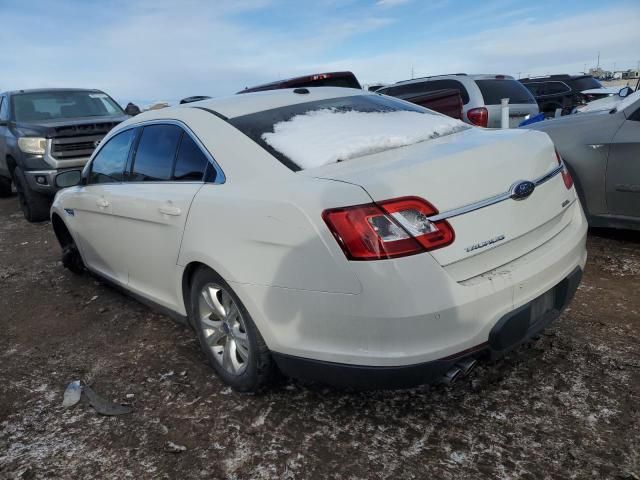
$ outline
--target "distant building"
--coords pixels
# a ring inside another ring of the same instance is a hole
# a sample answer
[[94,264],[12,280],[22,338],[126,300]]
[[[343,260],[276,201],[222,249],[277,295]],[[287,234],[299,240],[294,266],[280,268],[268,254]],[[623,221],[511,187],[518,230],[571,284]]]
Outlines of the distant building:
[[630,69],[625,72],[621,72],[621,79],[636,79],[640,77],[640,71],[638,70]]

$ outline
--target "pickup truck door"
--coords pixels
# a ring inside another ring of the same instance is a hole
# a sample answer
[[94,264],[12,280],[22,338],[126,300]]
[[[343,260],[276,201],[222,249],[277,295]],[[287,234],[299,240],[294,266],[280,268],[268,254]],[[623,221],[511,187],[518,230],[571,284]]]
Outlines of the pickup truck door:
[[123,174],[136,133],[136,129],[128,129],[114,136],[101,148],[91,163],[87,185],[79,187],[77,193],[70,195],[63,205],[66,214],[74,217],[69,222],[72,226],[78,246],[89,269],[121,285],[126,285],[128,280],[128,268],[123,253],[125,249],[122,232],[118,231],[113,214],[113,203],[127,184],[122,183]]
[[606,185],[607,195],[607,206],[610,213],[617,216],[640,217],[640,107],[624,121],[612,140],[607,165]]

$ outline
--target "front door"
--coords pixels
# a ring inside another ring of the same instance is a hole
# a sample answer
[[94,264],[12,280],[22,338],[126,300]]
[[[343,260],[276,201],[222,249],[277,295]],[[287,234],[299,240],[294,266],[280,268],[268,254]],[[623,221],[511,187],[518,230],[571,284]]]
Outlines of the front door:
[[640,218],[640,108],[626,119],[616,133],[611,144],[607,166],[606,184],[607,190],[607,206],[610,214],[618,216],[636,217]]
[[97,153],[90,167],[90,172],[86,185],[78,187],[78,194],[71,196],[65,207],[68,215],[72,215],[78,246],[89,269],[118,283],[126,285],[128,278],[128,270],[123,255],[125,246],[122,241],[122,234],[117,229],[113,215],[114,200],[123,189],[122,179],[128,156],[135,134],[135,129],[128,129],[114,136]]

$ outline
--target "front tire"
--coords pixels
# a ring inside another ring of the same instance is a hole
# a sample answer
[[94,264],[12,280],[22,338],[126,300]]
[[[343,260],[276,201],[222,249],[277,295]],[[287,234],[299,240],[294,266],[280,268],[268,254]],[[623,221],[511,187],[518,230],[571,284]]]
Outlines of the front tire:
[[20,205],[26,220],[30,222],[41,222],[49,219],[49,212],[51,200],[48,196],[39,193],[32,190],[29,186],[25,176],[21,169],[18,166],[14,171],[14,179]]
[[190,290],[190,314],[202,349],[209,363],[224,382],[238,392],[257,392],[271,380],[274,369],[270,353],[265,342],[247,310],[228,284],[215,272],[207,268],[201,268],[194,274]]
[[63,266],[75,274],[80,275],[84,273],[85,269],[84,263],[78,250],[74,242],[63,247],[62,258],[62,262]]
[[12,183],[10,178],[8,178],[0,176],[0,198],[3,198],[8,197],[12,195],[11,183]]

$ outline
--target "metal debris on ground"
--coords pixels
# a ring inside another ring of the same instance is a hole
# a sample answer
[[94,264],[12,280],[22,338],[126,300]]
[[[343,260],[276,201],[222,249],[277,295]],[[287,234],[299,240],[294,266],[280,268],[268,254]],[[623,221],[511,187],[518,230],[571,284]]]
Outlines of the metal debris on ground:
[[98,395],[91,387],[85,385],[83,389],[83,393],[86,397],[91,405],[99,414],[108,416],[128,414],[132,412],[132,407],[111,402]]
[[110,416],[127,414],[132,412],[132,408],[128,406],[108,401],[95,392],[91,387],[82,384],[79,379],[70,383],[65,390],[62,403],[63,407],[67,408],[77,404],[83,395],[87,403],[93,407],[95,411],[102,415]]

